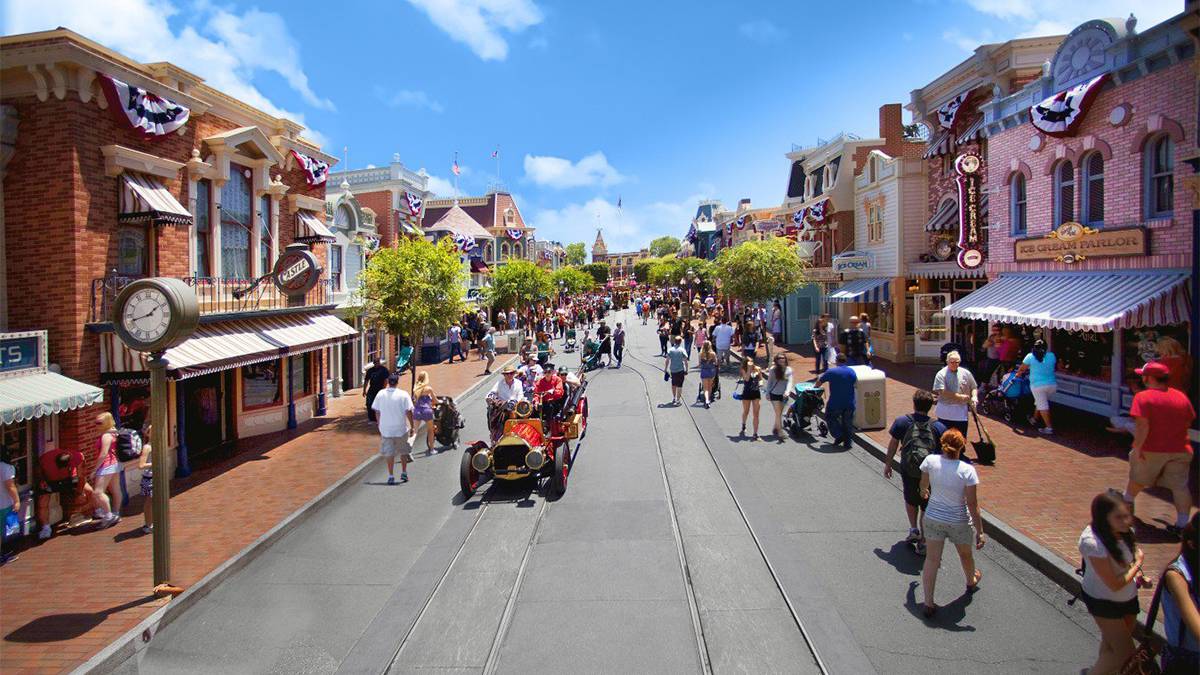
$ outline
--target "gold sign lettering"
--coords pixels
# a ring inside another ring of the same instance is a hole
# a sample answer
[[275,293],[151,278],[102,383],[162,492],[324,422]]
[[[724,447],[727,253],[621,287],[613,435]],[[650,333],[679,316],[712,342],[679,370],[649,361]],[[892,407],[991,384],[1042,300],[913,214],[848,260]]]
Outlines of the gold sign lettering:
[[1092,229],[1076,223],[1065,223],[1045,237],[1036,239],[1022,239],[1014,242],[1014,260],[1019,261],[1054,260],[1068,264],[1089,258],[1146,255],[1148,251],[1148,233],[1144,227],[1138,227],[1104,230]]

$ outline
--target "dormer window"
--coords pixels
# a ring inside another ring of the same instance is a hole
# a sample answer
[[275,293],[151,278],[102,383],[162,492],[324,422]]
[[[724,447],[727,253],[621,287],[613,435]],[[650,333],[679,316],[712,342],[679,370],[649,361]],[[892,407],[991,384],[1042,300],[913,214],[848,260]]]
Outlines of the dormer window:
[[353,229],[354,221],[353,213],[348,205],[344,204],[337,207],[334,217],[334,224],[337,229],[348,230]]
[[824,189],[827,190],[832,189],[836,182],[840,163],[840,157],[834,157],[824,168]]
[[515,211],[511,208],[509,208],[504,211],[504,222],[506,226],[511,226],[515,224]]
[[808,196],[809,199],[819,196],[823,193],[823,181],[824,167],[820,167],[810,173],[809,177]]

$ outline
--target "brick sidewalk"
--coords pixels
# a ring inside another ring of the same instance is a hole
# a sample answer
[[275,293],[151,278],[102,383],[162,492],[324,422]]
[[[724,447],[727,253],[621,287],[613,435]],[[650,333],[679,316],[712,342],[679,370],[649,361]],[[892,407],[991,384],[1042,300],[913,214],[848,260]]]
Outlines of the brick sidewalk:
[[[6,674],[68,672],[123,635],[168,601],[150,596],[152,573],[151,537],[140,535],[142,498],[132,496],[121,523],[108,530],[94,531],[86,524],[39,543],[34,534],[32,546],[0,570],[0,671]],[[239,440],[226,459],[204,461],[187,479],[172,481],[171,522],[173,582],[186,588],[195,583],[376,452],[378,444],[376,431],[366,420],[364,401],[358,390],[329,401],[329,415],[305,422],[298,429]],[[480,380],[484,364],[473,357],[468,362],[417,367],[428,372],[439,395],[458,395]],[[513,357],[503,356],[497,360],[497,368]]]
[[[1053,407],[1055,436],[1045,438],[1030,428],[1013,428],[1001,420],[986,418],[984,425],[998,448],[995,466],[979,466],[981,507],[1075,566],[1079,563],[1077,543],[1080,532],[1090,519],[1091,498],[1111,487],[1123,490],[1127,481],[1129,437],[1105,432],[1106,419],[1057,406]],[[1136,537],[1145,551],[1147,573],[1155,579],[1178,554],[1179,542],[1164,531],[1165,524],[1174,522],[1175,512],[1168,492],[1155,488],[1138,495]],[[929,388],[938,367],[929,365],[895,364],[877,358],[875,365],[886,372],[886,407],[889,420],[912,410],[911,396],[916,387]],[[798,380],[814,377],[815,359],[801,354],[794,347],[785,350]],[[865,434],[886,447],[890,438],[885,428]],[[1154,591],[1142,590],[1144,607]],[[970,436],[977,438],[973,422]]]

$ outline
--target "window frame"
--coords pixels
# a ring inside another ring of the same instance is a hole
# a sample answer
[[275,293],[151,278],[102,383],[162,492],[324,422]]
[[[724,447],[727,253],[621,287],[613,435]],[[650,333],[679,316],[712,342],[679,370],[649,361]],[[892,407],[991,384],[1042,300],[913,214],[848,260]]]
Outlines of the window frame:
[[[293,400],[313,394],[315,388],[313,384],[313,369],[312,356],[314,352],[306,352],[302,354],[293,354],[288,357],[289,366],[288,377],[289,394]],[[302,376],[301,388],[296,390],[294,367],[299,362]]]
[[342,289],[342,279],[344,267],[344,247],[340,244],[334,243],[329,245],[329,259],[330,277],[335,291]]
[[[1143,150],[1143,211],[1146,219],[1168,219],[1174,216],[1174,178],[1175,152],[1174,141],[1169,134],[1159,134],[1147,140]],[[1156,202],[1157,191],[1156,189],[1157,181],[1166,178],[1171,202],[1169,208],[1162,210]],[[1166,170],[1160,173],[1155,172],[1158,148],[1163,145],[1167,146],[1168,153]]]
[[[194,276],[199,277],[212,277],[212,253],[213,231],[212,219],[213,203],[213,186],[211,180],[204,178],[196,180],[196,202],[194,218],[195,224],[193,228],[193,241],[195,245],[195,258],[193,262]],[[204,232],[201,231],[201,222],[204,222]]]
[[273,203],[269,194],[265,193],[259,196],[258,204],[259,245],[256,257],[259,268],[256,275],[265,275],[272,269],[275,255],[271,228]]
[[[151,269],[150,250],[152,245],[151,240],[150,227],[144,223],[119,223],[115,233],[116,245],[116,263],[115,267],[118,275],[133,278],[140,278],[151,276],[150,267]],[[140,269],[136,271],[129,271],[122,267],[125,235],[136,234],[140,236],[140,258],[141,262]]]
[[[240,386],[241,408],[243,412],[279,407],[285,403],[283,396],[282,357],[271,360],[242,366],[238,368],[238,374]],[[274,401],[251,405],[247,404],[246,392],[247,392],[245,372],[246,368],[263,366],[265,364],[274,364],[276,371],[276,396]]]
[[[1063,159],[1054,165],[1052,182],[1053,190],[1052,200],[1053,204],[1053,227],[1057,227],[1066,222],[1075,221],[1075,206],[1077,187],[1076,173],[1074,163],[1069,159]],[[1069,169],[1070,177],[1069,181],[1063,179],[1064,169]],[[1064,217],[1064,205],[1070,209],[1070,217]],[[1064,201],[1064,191],[1069,189],[1069,193]]]
[[[224,231],[227,224],[231,227],[237,227],[242,229],[247,240],[244,260],[247,280],[252,275],[255,253],[253,249],[252,230],[254,215],[253,169],[230,162],[229,169],[229,178],[222,187],[222,193],[218,235],[221,255],[221,277],[230,278],[237,278],[225,274],[227,260],[224,236]],[[234,185],[236,181],[245,181],[249,203],[248,223],[241,223],[232,218],[226,219],[224,214],[233,212],[226,207],[229,201],[225,197],[224,191],[226,187]],[[252,172],[250,177],[245,176],[246,171]]]
[[[1080,208],[1079,220],[1082,224],[1096,228],[1104,227],[1105,200],[1104,181],[1105,159],[1099,151],[1094,151],[1085,155],[1080,162],[1080,178],[1079,182]],[[1094,218],[1093,208],[1097,205],[1093,204],[1092,185],[1095,181],[1099,183],[1099,219]],[[1098,174],[1093,173],[1091,165],[1097,158],[1100,163],[1100,170]]]
[[1009,182],[1009,210],[1010,232],[1011,236],[1025,236],[1028,232],[1028,181],[1023,173],[1015,172]]

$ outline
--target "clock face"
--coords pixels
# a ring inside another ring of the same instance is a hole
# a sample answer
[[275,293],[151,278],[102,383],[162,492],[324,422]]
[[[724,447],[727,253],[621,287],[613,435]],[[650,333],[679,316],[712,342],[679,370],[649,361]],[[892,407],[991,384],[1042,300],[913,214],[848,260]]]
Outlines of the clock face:
[[168,331],[171,321],[171,309],[168,297],[158,288],[149,286],[138,289],[126,302],[120,319],[122,326],[129,336],[143,344],[153,344],[162,338]]
[[1061,46],[1053,64],[1053,73],[1056,85],[1061,86],[1084,79],[1100,72],[1106,64],[1106,50],[1112,43],[1112,39],[1106,31],[1096,26],[1089,26],[1073,33]]

